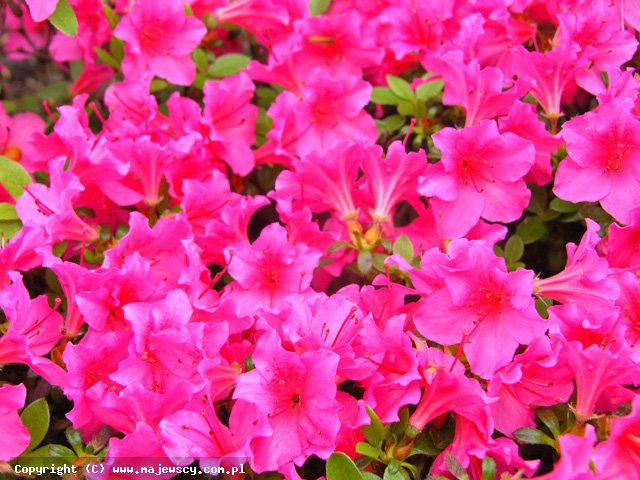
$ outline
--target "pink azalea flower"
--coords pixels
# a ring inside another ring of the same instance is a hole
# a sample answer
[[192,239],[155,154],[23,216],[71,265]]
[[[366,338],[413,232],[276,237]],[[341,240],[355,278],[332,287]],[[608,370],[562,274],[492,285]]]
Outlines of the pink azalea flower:
[[603,252],[610,266],[615,268],[628,269],[632,271],[636,271],[640,270],[640,207],[631,212],[631,220],[626,227],[622,227],[614,223],[610,225],[608,234],[599,246]]
[[59,0],[26,0],[31,15],[34,21],[39,22],[46,20],[54,11]]
[[535,106],[516,100],[508,114],[508,115],[499,119],[499,128],[501,133],[510,132],[532,142],[535,148],[535,162],[529,173],[523,178],[528,181],[537,185],[547,185],[552,179],[552,172],[551,155],[558,149],[562,142],[559,137],[551,135],[546,129],[544,123],[539,120],[536,111]]
[[53,242],[68,240],[75,240],[81,242],[90,242],[98,238],[97,229],[79,216],[73,208],[78,206],[74,200],[85,188],[73,173],[64,170],[65,158],[58,158],[49,163],[50,181],[50,187],[37,183],[32,184],[26,187],[25,192],[18,200],[16,204],[16,210],[24,225],[38,226],[44,228],[51,237]]
[[559,164],[553,191],[561,198],[570,202],[599,201],[604,209],[622,223],[630,223],[632,209],[640,207],[640,195],[629,194],[640,189],[640,120],[631,114],[632,103],[624,98],[611,103],[601,105],[596,111],[587,113],[571,120],[564,125],[562,134],[567,144],[568,157]]
[[[432,268],[435,282],[433,291],[428,293],[414,316],[415,325],[427,339],[446,345],[460,344],[469,362],[472,372],[484,378],[491,379],[497,369],[509,363],[519,344],[527,345],[546,332],[548,325],[536,312],[533,300],[533,272],[521,269],[508,273],[503,259],[497,257],[486,243],[476,241],[456,240],[448,246],[448,256],[438,253],[433,255],[441,257],[436,265],[423,256],[422,269]],[[486,355],[487,350],[494,353],[490,356]]]
[[129,14],[124,16],[114,31],[115,36],[126,42],[126,56],[122,66],[127,76],[135,76],[147,71],[178,85],[191,85],[195,76],[195,66],[189,54],[195,49],[206,32],[204,25],[196,18],[186,16],[182,2],[175,0],[137,0]]
[[396,206],[400,201],[410,201],[416,199],[418,195],[417,189],[418,179],[427,169],[427,160],[424,150],[406,153],[405,147],[397,140],[389,146],[386,157],[382,159],[380,155],[372,155],[364,156],[362,168],[366,182],[371,192],[373,207],[369,213],[375,222],[384,223],[391,220]]
[[270,195],[280,203],[288,203],[296,200],[313,212],[320,212],[331,210],[337,213],[341,220],[354,220],[358,218],[359,213],[354,196],[360,167],[364,159],[370,156],[380,155],[380,149],[375,146],[366,146],[359,142],[340,141],[335,143],[324,153],[318,153],[312,152],[305,156],[303,160],[294,160],[291,171],[283,171],[277,178],[275,191]]
[[452,50],[440,55],[429,55],[422,58],[421,62],[427,71],[439,74],[444,81],[444,87],[443,104],[448,105],[459,105],[463,107],[466,115],[465,127],[477,125],[483,120],[490,119],[506,114],[510,109],[516,99],[522,96],[525,90],[521,81],[505,91],[506,84],[503,73],[500,69],[493,67],[481,68],[480,63],[475,59],[467,63],[464,60],[462,50]]
[[267,423],[267,417],[252,404],[241,400],[236,401],[231,411],[228,428],[219,419],[211,401],[205,396],[199,404],[194,405],[199,411],[183,409],[165,417],[159,424],[164,451],[172,458],[181,463],[188,464],[192,463],[194,458],[200,460],[200,467],[217,467],[222,463],[229,465],[244,463],[250,458],[249,444],[255,437],[266,437],[274,434]]
[[203,356],[201,339],[203,335],[204,325],[200,322],[190,322],[193,309],[186,294],[181,290],[173,290],[162,300],[154,302],[131,303],[123,307],[125,317],[130,323],[134,336],[129,345],[129,357],[120,363],[117,371],[111,375],[112,379],[124,385],[132,381],[138,383],[151,390],[163,392],[171,388],[178,382],[185,380],[195,384],[200,383],[200,377],[197,371],[197,367]]
[[611,271],[606,260],[598,255],[594,248],[600,240],[597,233],[600,227],[594,220],[586,219],[587,230],[578,247],[572,243],[567,244],[567,263],[563,271],[551,277],[544,279],[536,279],[535,285],[537,294],[544,297],[548,297],[564,304],[575,304],[580,305],[602,317],[606,317],[613,309],[614,302],[618,296],[618,289],[613,279],[610,278]]
[[543,108],[547,117],[554,122],[562,115],[561,104],[563,97],[575,84],[575,78],[578,72],[586,63],[586,59],[578,60],[579,47],[575,44],[567,43],[561,43],[548,52],[544,53],[526,51],[525,47],[519,46],[512,50],[512,59],[514,72],[519,78],[532,84],[530,92]]
[[559,460],[554,466],[554,470],[547,474],[536,478],[544,480],[592,480],[600,477],[595,475],[591,467],[591,458],[593,454],[593,447],[597,440],[595,430],[592,425],[586,425],[584,433],[582,436],[566,433],[560,436],[558,440],[561,455]]
[[609,427],[608,438],[597,445],[592,457],[596,470],[599,474],[598,478],[608,479],[623,478],[637,478],[640,474],[640,453],[638,449],[638,440],[640,436],[640,397],[636,395],[632,403],[632,410],[629,415],[622,417],[613,417]]
[[322,254],[301,243],[293,245],[287,241],[287,231],[278,224],[274,223],[263,229],[259,237],[253,244],[239,243],[230,246],[224,251],[229,273],[236,281],[229,287],[238,299],[244,298],[247,306],[253,310],[257,304],[267,308],[281,308],[286,296],[292,293],[300,293],[309,288],[313,273]]
[[30,142],[31,136],[36,132],[40,133],[44,132],[45,124],[43,120],[35,114],[31,113],[21,113],[11,117],[6,112],[1,103],[0,106],[0,155],[4,156],[22,164],[30,170],[30,161],[34,155],[34,149]]
[[326,350],[305,352],[300,355],[286,350],[281,346],[279,337],[273,332],[259,338],[253,358],[256,369],[239,376],[233,397],[250,403],[267,416],[273,435],[268,438],[257,438],[250,442],[256,471],[276,470],[291,462],[300,465],[312,454],[326,459],[333,451],[340,423],[337,412],[339,405],[336,400],[335,376],[339,358],[335,353]]
[[309,76],[299,96],[286,91],[279,95],[268,111],[273,120],[272,130],[266,135],[269,141],[256,151],[256,163],[281,163],[288,166],[292,159],[316,152],[323,152],[330,148],[335,141],[358,139],[374,143],[377,137],[377,130],[374,119],[362,109],[369,102],[372,86],[355,75],[335,78],[323,69],[317,67]]
[[0,438],[0,461],[7,462],[20,455],[26,448],[30,441],[30,435],[27,429],[22,423],[16,410],[23,408],[26,397],[26,389],[24,385],[15,385],[5,384],[0,387],[0,430],[4,433]]
[[488,394],[493,397],[497,397],[497,401],[491,405],[492,412],[495,423],[496,429],[507,435],[511,435],[516,429],[524,427],[535,428],[534,420],[535,416],[534,411],[536,407],[553,405],[566,402],[573,391],[572,374],[565,359],[560,357],[558,351],[552,351],[549,340],[545,335],[533,341],[524,353],[515,356],[513,362],[500,369],[488,385]]
[[250,102],[256,89],[253,83],[244,73],[226,78],[219,82],[206,82],[203,88],[204,98],[204,120],[213,128],[209,136],[213,142],[213,148],[232,168],[237,175],[247,176],[254,167],[254,157],[251,148],[255,140],[255,125],[258,108]]
[[[528,203],[530,195],[523,178],[531,168],[535,160],[535,149],[532,143],[511,133],[500,134],[495,121],[485,120],[480,125],[459,130],[445,128],[433,136],[434,143],[442,152],[442,158],[440,162],[430,165],[428,173],[420,179],[419,192],[428,197],[436,197],[447,202],[444,206],[462,224],[469,228],[475,224],[481,217],[489,221],[510,222],[519,218]],[[509,202],[505,202],[504,198],[509,198]]]

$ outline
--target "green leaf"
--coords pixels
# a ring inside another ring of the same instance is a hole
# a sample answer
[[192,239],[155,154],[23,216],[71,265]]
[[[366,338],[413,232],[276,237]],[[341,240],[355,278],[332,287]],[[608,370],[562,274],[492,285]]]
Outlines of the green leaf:
[[487,456],[483,459],[482,464],[482,473],[481,480],[494,480],[497,472],[497,467],[495,462],[492,458]]
[[40,398],[27,406],[22,412],[20,416],[22,422],[29,432],[31,439],[26,451],[31,451],[41,443],[45,436],[49,428],[50,418],[50,413],[48,405],[45,398]]
[[370,406],[366,406],[366,410],[371,422],[370,424],[362,427],[362,430],[365,437],[370,444],[379,449],[380,449],[385,438],[385,429],[381,421],[375,412]]
[[411,262],[415,256],[414,248],[410,240],[406,235],[403,234],[398,236],[394,242],[393,247],[393,252],[401,255],[407,262]]
[[420,454],[432,457],[435,457],[440,454],[440,450],[436,447],[432,438],[428,433],[423,433],[418,436],[410,453],[409,456]]
[[373,259],[371,251],[360,251],[357,258],[357,266],[360,273],[364,275],[368,274],[371,269],[373,265]]
[[78,27],[78,22],[75,14],[72,8],[69,4],[67,0],[59,0],[57,4],[56,8],[52,14],[48,19],[51,24],[61,32],[66,35],[74,37],[77,33]]
[[68,94],[70,83],[68,82],[57,82],[48,85],[41,89],[37,93],[37,97],[41,99],[53,100],[57,100],[61,99]]
[[414,116],[416,108],[414,101],[401,99],[397,106],[397,110],[400,115],[407,116]]
[[556,442],[551,438],[543,432],[539,430],[528,428],[521,428],[514,431],[513,436],[518,440],[523,443],[528,444],[537,444],[548,445],[556,449]]
[[111,29],[115,29],[115,28],[119,22],[120,19],[115,12],[110,6],[103,2],[103,10],[105,17],[109,23],[109,25]]
[[381,451],[370,444],[366,442],[358,442],[355,449],[357,453],[369,457],[373,459],[377,459],[381,456]]
[[426,101],[432,98],[439,97],[442,92],[444,84],[442,80],[436,80],[425,83],[423,83],[416,87],[415,94],[418,99],[422,101]]
[[518,226],[516,232],[525,244],[533,243],[543,237],[547,233],[548,229],[544,221],[539,216],[534,216],[532,217],[526,217]]
[[245,55],[232,53],[233,54],[227,54],[216,58],[211,66],[210,65],[207,72],[209,76],[218,77],[224,77],[233,75],[239,72],[250,63],[251,58]]
[[120,39],[114,36],[113,36],[110,42],[110,47],[111,53],[115,60],[119,62],[119,63],[123,60],[124,56],[124,42]]
[[0,203],[0,221],[10,221],[19,220],[15,208],[14,204],[4,203]]
[[68,427],[65,431],[65,435],[69,443],[77,455],[80,456],[84,453],[84,448],[81,436],[79,430],[76,430],[72,427]]
[[207,68],[208,59],[206,51],[200,48],[196,48],[192,53],[192,57],[196,66],[197,70],[200,72],[205,73]]
[[389,88],[383,87],[373,87],[372,91],[371,100],[374,103],[382,105],[397,105],[400,99]]
[[362,472],[363,479],[366,480],[382,480],[381,477],[370,472]]
[[395,460],[392,460],[386,468],[383,476],[383,480],[405,480],[408,478],[408,474],[403,470]]
[[513,235],[507,240],[504,251],[505,255],[505,259],[508,264],[512,264],[516,262],[521,258],[524,251],[524,244],[522,239],[517,235]]
[[166,89],[169,85],[166,81],[158,78],[155,78],[151,80],[150,85],[150,93],[153,93]]
[[24,186],[32,183],[31,178],[27,171],[18,163],[4,156],[0,156],[0,183],[14,199],[18,199],[24,191]]
[[409,83],[403,79],[399,77],[391,75],[387,75],[386,79],[390,89],[395,95],[401,99],[407,100],[413,102],[415,98],[414,94],[410,87]]
[[338,241],[329,246],[329,247],[327,251],[327,255],[330,255],[339,250],[343,248],[349,248],[350,244],[346,242],[340,241]]
[[377,120],[376,123],[378,125],[378,129],[382,128],[383,131],[390,133],[400,129],[405,123],[405,118],[401,115],[390,115],[383,120]]
[[341,452],[336,452],[331,455],[327,461],[326,468],[327,480],[364,480],[362,473],[360,471],[350,458],[345,454]]
[[554,211],[564,213],[569,213],[574,212],[580,209],[581,204],[576,204],[562,200],[559,198],[555,198],[549,203],[549,208]]
[[99,47],[94,47],[94,51],[102,62],[112,67],[117,70],[120,70],[120,63],[116,60],[114,56],[109,53],[105,50]]
[[308,6],[310,12],[312,16],[317,16],[323,14],[329,7],[331,3],[331,0],[310,0]]
[[549,430],[556,439],[561,434],[559,421],[556,414],[552,409],[548,408],[540,408],[535,411],[537,416]]
[[77,455],[72,450],[65,446],[56,444],[48,445],[48,451],[50,456],[54,458],[59,458],[71,462],[77,458]]

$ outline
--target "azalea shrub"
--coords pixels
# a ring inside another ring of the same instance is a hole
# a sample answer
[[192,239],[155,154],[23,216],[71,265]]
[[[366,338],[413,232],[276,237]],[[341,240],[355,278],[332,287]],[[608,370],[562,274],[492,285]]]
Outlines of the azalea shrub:
[[638,76],[639,0],[311,0],[8,0],[1,5],[2,93],[0,123],[0,476],[20,475],[25,467],[75,466],[66,478],[173,478],[185,467],[227,469],[217,478],[362,480],[539,478],[548,480],[640,478],[640,81]]

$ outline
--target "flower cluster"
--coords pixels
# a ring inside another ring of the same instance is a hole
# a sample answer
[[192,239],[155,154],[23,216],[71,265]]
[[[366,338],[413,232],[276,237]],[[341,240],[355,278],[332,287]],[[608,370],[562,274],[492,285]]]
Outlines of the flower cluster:
[[[640,3],[628,0],[357,1],[255,0],[9,0],[2,8],[5,73],[37,56],[59,70],[65,87],[43,92],[47,115],[32,103],[6,99],[0,107],[0,368],[0,470],[47,452],[80,465],[101,460],[108,468],[90,478],[112,478],[109,468],[153,459],[163,465],[246,466],[246,478],[345,479],[472,478],[623,479],[640,477],[640,144],[640,82],[637,76]],[[58,423],[33,416],[45,396]],[[30,381],[11,381],[20,363],[31,369]],[[44,440],[71,445],[37,449]]]

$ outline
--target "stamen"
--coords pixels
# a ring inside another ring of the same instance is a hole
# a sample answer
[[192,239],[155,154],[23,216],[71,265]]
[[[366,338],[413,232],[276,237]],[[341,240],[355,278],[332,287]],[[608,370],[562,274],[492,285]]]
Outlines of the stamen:
[[226,272],[232,260],[234,255],[234,251],[230,249],[229,254],[229,260],[225,266],[224,266],[222,271],[218,272],[207,286],[202,291],[198,297],[199,301],[209,290],[215,286],[215,285]]
[[46,99],[42,101],[42,104],[45,110],[48,115],[52,120],[54,124],[57,122],[57,118],[54,115],[49,105],[47,100]]
[[406,147],[406,145],[408,141],[409,137],[412,132],[413,129],[416,124],[416,119],[414,118],[412,118],[409,125],[407,132],[403,141],[403,147],[407,148]]

